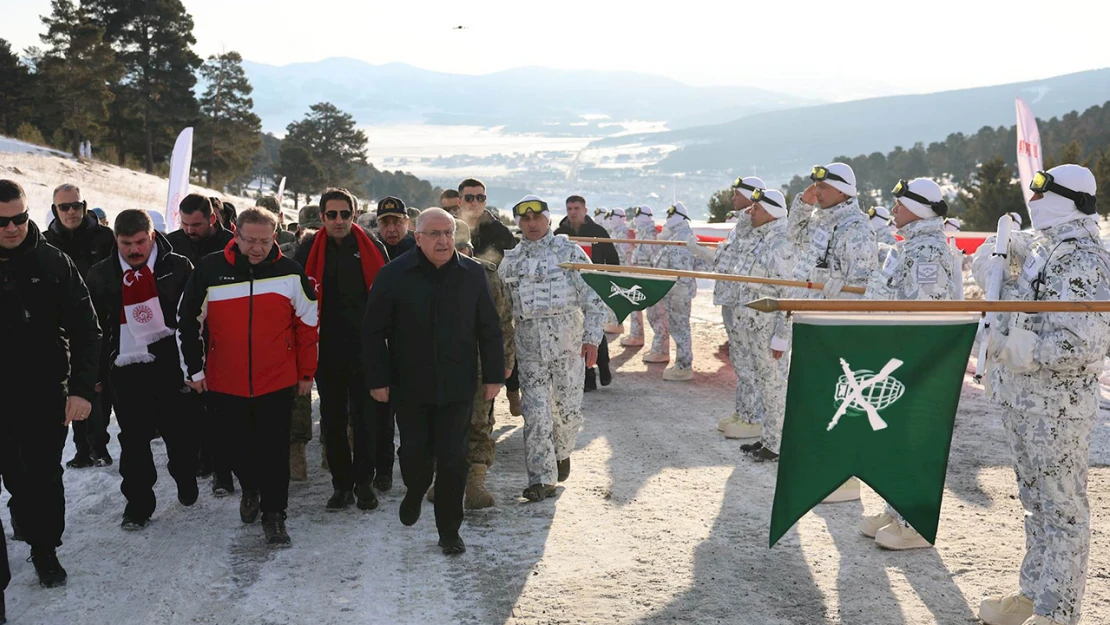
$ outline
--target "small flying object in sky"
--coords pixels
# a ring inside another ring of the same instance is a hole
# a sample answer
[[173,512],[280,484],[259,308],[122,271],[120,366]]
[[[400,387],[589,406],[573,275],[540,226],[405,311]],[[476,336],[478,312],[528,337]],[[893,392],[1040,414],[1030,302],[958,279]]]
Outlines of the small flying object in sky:
[[463,30],[468,28],[465,26],[460,25],[452,28],[454,30]]

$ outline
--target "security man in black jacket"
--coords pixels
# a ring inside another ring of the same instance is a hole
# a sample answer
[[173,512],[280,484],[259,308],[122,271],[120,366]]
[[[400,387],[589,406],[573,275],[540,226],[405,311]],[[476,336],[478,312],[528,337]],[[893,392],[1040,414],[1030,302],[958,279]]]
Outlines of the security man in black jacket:
[[127,531],[145,528],[156,507],[153,487],[158,477],[150,445],[157,433],[165,440],[169,462],[169,471],[176,483],[180,504],[190,507],[198,498],[196,470],[198,442],[196,416],[201,413],[200,398],[185,385],[175,333],[177,325],[177,306],[193,266],[186,257],[176,254],[162,233],[156,232],[148,213],[133,209],[120,212],[114,224],[119,254],[94,265],[88,276],[88,288],[106,339],[102,370],[109,371],[120,431],[122,492],[127,500],[121,527]]
[[[4,353],[19,359],[18,366],[6,367],[0,378],[0,392],[7,402],[0,414],[0,476],[16,503],[12,508],[13,517],[31,548],[31,558],[42,586],[52,587],[64,584],[67,576],[56,555],[66,520],[61,458],[69,423],[90,417],[102,337],[86,287],[73,261],[48,243],[28,216],[25,193],[16,182],[0,179],[0,335],[5,336]],[[4,539],[1,531],[0,583],[9,577]]]
[[[49,244],[59,249],[72,259],[84,280],[92,265],[114,254],[115,242],[111,229],[100,224],[96,214],[89,210],[79,188],[72,184],[63,184],[54,189],[52,209],[53,220],[43,234]],[[73,423],[73,437],[76,453],[66,466],[70,468],[82,468],[111,465],[113,461],[106,447],[110,439],[107,429],[111,412],[108,390],[100,386],[93,401],[93,413],[87,421]]]
[[410,219],[404,202],[398,198],[390,196],[379,201],[376,211],[378,233],[378,237],[384,246],[390,259],[394,259],[415,247],[416,243],[414,235],[409,231]]

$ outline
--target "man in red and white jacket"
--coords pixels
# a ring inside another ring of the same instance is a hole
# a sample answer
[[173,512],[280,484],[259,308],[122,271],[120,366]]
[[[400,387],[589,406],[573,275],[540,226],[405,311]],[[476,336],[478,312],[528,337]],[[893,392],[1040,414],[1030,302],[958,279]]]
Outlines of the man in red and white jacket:
[[[276,216],[264,209],[250,208],[237,215],[236,236],[221,253],[201,258],[188,282],[179,306],[178,337],[186,383],[199,392],[212,392],[218,418],[229,427],[232,448],[228,454],[242,490],[240,513],[244,523],[253,523],[260,511],[267,541],[274,545],[288,545],[290,540],[285,528],[289,481],[289,442],[294,392],[309,395],[317,366],[318,310],[315,293],[298,262],[283,256],[275,242],[277,227]],[[206,326],[208,335],[207,347],[201,339]]]

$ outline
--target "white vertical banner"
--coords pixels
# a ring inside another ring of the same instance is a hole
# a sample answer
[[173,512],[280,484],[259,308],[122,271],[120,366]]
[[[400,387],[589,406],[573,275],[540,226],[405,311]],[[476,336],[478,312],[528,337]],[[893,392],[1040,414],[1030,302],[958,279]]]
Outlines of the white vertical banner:
[[1027,206],[1033,194],[1029,187],[1034,174],[1043,168],[1041,144],[1039,133],[1035,118],[1028,106],[1021,98],[1016,98],[1016,116],[1017,160],[1020,182]]
[[189,193],[189,182],[191,167],[193,136],[193,127],[187,127],[177,137],[171,158],[170,165],[169,185],[166,210],[166,231],[171,232],[180,228],[180,220],[179,207],[181,202]]
[[278,201],[279,207],[283,204],[284,198],[284,192],[286,184],[286,178],[287,177],[283,176],[279,184],[277,194],[276,196]]

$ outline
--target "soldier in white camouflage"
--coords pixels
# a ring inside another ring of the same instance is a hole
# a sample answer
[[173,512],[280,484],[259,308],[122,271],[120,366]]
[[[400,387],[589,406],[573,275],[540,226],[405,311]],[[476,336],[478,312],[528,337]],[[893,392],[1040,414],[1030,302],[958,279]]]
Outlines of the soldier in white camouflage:
[[[810,177],[814,183],[795,199],[789,211],[788,226],[790,237],[795,247],[794,280],[824,284],[823,290],[799,289],[798,297],[819,298],[859,299],[859,295],[841,292],[845,286],[865,287],[877,265],[877,244],[866,214],[859,209],[855,174],[851,167],[843,163],[833,163],[827,166],[815,166]],[[860,481],[852,478],[825,499],[825,504],[860,500]]]
[[[656,240],[658,234],[651,206],[642,205],[634,209],[633,227],[636,240]],[[657,341],[669,346],[669,334],[666,311],[664,306],[661,302],[647,309],[646,314],[648,322]],[[631,329],[630,334],[621,338],[620,343],[623,346],[639,347],[645,345],[644,322],[644,312],[637,310],[631,314]],[[635,266],[653,267],[656,259],[661,251],[661,245],[635,245],[631,253],[631,264]],[[646,362],[667,362],[669,358],[669,349],[661,356],[661,360],[650,360],[654,353],[650,351],[642,358]]]
[[[692,341],[690,325],[691,303],[697,292],[696,279],[681,276],[662,301],[667,311],[670,336],[674,338],[676,349],[676,357],[673,365],[665,370],[662,377],[668,381],[688,381],[693,379],[692,360]],[[707,263],[697,257],[685,246],[665,246],[657,257],[655,267],[663,269],[695,271],[708,269]],[[667,220],[659,239],[686,242],[694,236],[690,225],[688,211],[680,201],[667,210]],[[668,353],[669,345],[659,345],[657,340],[653,345],[653,352]]]
[[[893,245],[879,243],[881,268],[873,273],[867,286],[866,299],[887,300],[955,300],[962,285],[962,275],[951,254],[943,228],[943,220],[949,210],[938,183],[925,178],[918,178],[910,181],[900,180],[892,192],[897,200],[893,211],[893,220],[903,238]],[[927,548],[933,546],[910,526],[891,506],[887,505],[884,513],[864,517],[860,526],[860,532],[874,540],[879,547],[895,550]],[[886,228],[885,218],[881,230]]]
[[877,244],[884,244],[890,246],[896,245],[897,240],[894,234],[894,229],[891,211],[882,206],[876,206],[869,209],[866,213],[868,215],[870,225],[874,233]]
[[525,196],[512,209],[523,236],[519,245],[506,253],[497,271],[512,304],[515,324],[515,351],[520,376],[528,484],[522,495],[529,501],[540,501],[554,495],[556,482],[566,481],[570,471],[570,456],[583,421],[582,404],[585,368],[594,366],[597,358],[597,346],[604,339],[603,328],[607,307],[577,272],[559,268],[560,262],[590,263],[583,249],[564,236],[552,234],[548,205],[536,196]]
[[[995,371],[989,374],[991,400],[1001,405],[1024,514],[1026,546],[1018,593],[986,599],[980,606],[979,618],[989,625],[1077,625],[1085,587],[1090,538],[1090,512],[1086,493],[1091,437],[1099,407],[1099,376],[1110,342],[1110,315],[1097,313],[1007,313],[990,333],[987,352]],[[1096,181],[1089,169],[1075,165],[1064,165],[1034,175],[1029,209],[1036,240],[1024,251],[1020,237],[1010,248],[1010,256],[1026,251],[1019,275],[1004,274],[1002,299],[1054,301],[1110,300],[1110,256],[1100,244],[1098,217],[1095,209]],[[990,239],[976,255],[973,265],[976,280],[986,288]]]
[[[746,307],[747,302],[765,297],[778,298],[789,297],[792,289],[779,286],[749,283],[731,283],[736,285],[733,302],[729,307],[736,344],[729,347],[738,379],[738,388],[744,389],[744,393],[738,393],[738,421],[725,426],[724,433],[727,438],[760,438],[755,443],[740,446],[743,451],[754,454],[757,461],[777,460],[784,417],[791,333],[791,325],[786,312],[762,313]],[[740,222],[748,224],[735,241],[738,252],[729,273],[788,281],[792,276],[794,248],[787,234],[787,205],[785,197],[780,191],[757,189],[752,192],[753,207],[740,217]]]
[[[735,322],[733,311],[738,302],[737,294],[740,289],[740,282],[716,281],[714,285],[713,304],[721,307],[723,322],[728,339],[730,359],[738,379],[733,414],[720,420],[716,426],[730,438],[750,438],[759,436],[760,428],[759,422],[746,422],[741,419],[741,410],[747,398],[758,391],[751,383],[750,367],[739,354],[744,354],[741,334],[744,330]],[[753,206],[752,197],[753,191],[766,189],[763,179],[753,176],[737,178],[732,185],[733,196],[732,201],[736,216],[734,227],[714,251],[698,244],[696,238],[687,242],[689,249],[712,266],[712,270],[718,273],[737,274],[737,261],[752,243],[748,236],[752,231],[751,218],[747,211]]]

